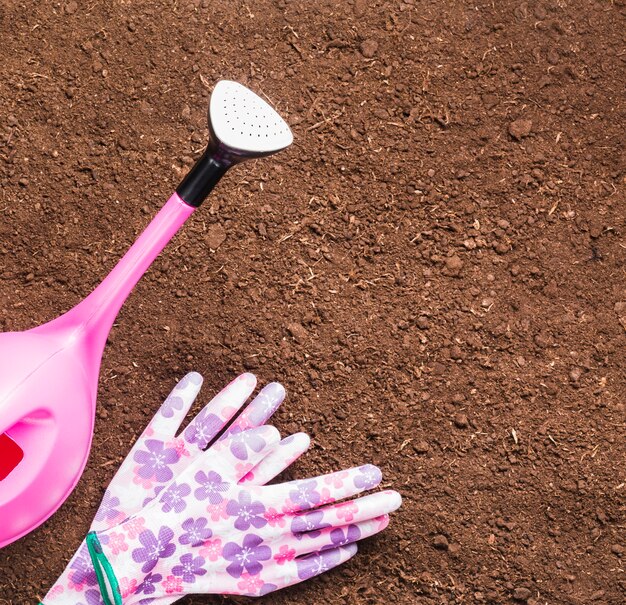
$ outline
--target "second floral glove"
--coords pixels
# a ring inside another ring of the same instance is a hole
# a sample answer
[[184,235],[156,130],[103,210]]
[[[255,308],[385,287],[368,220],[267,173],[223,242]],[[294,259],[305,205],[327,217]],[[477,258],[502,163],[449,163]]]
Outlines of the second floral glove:
[[[191,463],[199,458],[210,459],[212,449],[202,451],[224,430],[224,436],[241,434],[247,428],[261,425],[268,420],[284,399],[285,389],[277,382],[266,385],[236,419],[229,424],[255,389],[257,379],[251,374],[243,374],[234,380],[210,401],[177,437],[181,425],[200,390],[203,381],[200,374],[193,372],[186,375],[174,388],[137,441],[111,481],[91,526],[92,531],[104,530],[124,521],[139,511],[158,494]],[[45,605],[103,605],[96,574],[84,541],[64,572],[44,599]],[[310,438],[302,432],[285,439],[253,469],[247,458],[247,450],[239,448],[240,470],[248,472],[241,481],[259,484],[267,483],[286,468],[308,448]],[[159,605],[167,605],[178,599],[175,595],[160,600]],[[122,585],[122,592],[129,592],[133,586]]]
[[[278,445],[280,437],[276,428],[266,426],[248,430],[223,440],[213,446],[211,460],[191,463],[162,493],[135,516],[108,530],[92,532],[86,538],[105,604],[146,605],[161,597],[194,593],[259,596],[315,576],[348,560],[358,551],[355,542],[381,531],[388,523],[388,514],[400,505],[400,495],[392,491],[381,492],[347,502],[338,502],[379,485],[382,475],[376,467],[369,465],[310,479],[268,486],[245,486],[240,484],[244,471],[239,463],[242,448],[246,450],[252,465],[262,460]],[[131,592],[121,591],[121,585],[137,587]]]

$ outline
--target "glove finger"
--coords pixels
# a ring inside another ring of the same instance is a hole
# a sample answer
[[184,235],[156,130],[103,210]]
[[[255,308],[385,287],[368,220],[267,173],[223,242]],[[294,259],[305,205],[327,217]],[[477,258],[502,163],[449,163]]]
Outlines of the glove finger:
[[[226,493],[233,486],[276,447],[280,440],[280,434],[274,426],[265,425],[236,434],[228,440],[216,442],[209,451],[203,452],[173,481],[162,491],[154,502],[143,509],[143,515],[151,507],[160,507],[163,512],[179,514],[187,508],[188,501],[200,501],[209,500],[209,505],[216,505],[225,500],[221,493]],[[245,462],[241,457],[242,448],[246,450]],[[246,488],[240,488],[239,493],[248,494]],[[236,504],[237,500],[231,500]],[[252,487],[257,490],[263,489]]]
[[241,479],[240,483],[252,485],[265,485],[285,470],[309,448],[310,444],[310,439],[308,435],[304,433],[296,433],[285,438],[258,464]]
[[164,435],[173,438],[197,396],[202,385],[203,379],[199,373],[195,372],[190,372],[180,380],[168,396],[145,430],[143,436],[148,437],[155,434],[163,436]]
[[349,524],[355,524],[370,520],[382,515],[386,515],[398,509],[402,502],[400,494],[392,490],[367,495],[351,501],[330,505],[293,516],[291,520],[291,529],[292,533],[305,536],[313,534],[317,531],[330,527],[337,527]]
[[349,502],[324,507],[295,515],[284,512],[270,505],[266,506],[263,516],[267,522],[263,527],[256,528],[255,533],[267,541],[275,541],[290,536],[306,542],[311,538],[317,537],[322,530],[330,530],[341,527],[365,522],[380,518],[396,510],[401,504],[401,496],[396,492],[390,490],[369,495]]
[[222,476],[226,480],[236,484],[277,446],[280,440],[280,434],[277,429],[269,424],[238,433],[223,441],[219,441],[212,446],[210,462],[211,468]]
[[295,512],[313,509],[328,503],[345,499],[356,495],[379,485],[382,479],[382,472],[375,466],[370,464],[344,471],[340,471],[311,479],[301,480],[270,486],[266,489],[271,490],[271,500],[276,508],[285,512]]
[[[334,548],[286,561],[281,562],[280,560],[263,574],[266,583],[276,586],[275,590],[296,584],[326,572],[344,563],[356,555],[358,548],[356,542],[343,547]],[[264,587],[266,592],[269,590]]]
[[301,556],[347,545],[372,536],[378,533],[387,527],[389,523],[389,515],[382,515],[373,519],[352,524],[335,527],[328,527],[324,529],[297,535],[283,535],[271,545],[275,558]]
[[202,450],[214,439],[244,404],[256,386],[256,377],[249,373],[244,373],[235,379],[211,400],[191,422],[183,432],[183,437],[186,443]]
[[286,395],[285,389],[281,384],[274,382],[265,386],[232,424],[221,438],[225,439],[231,434],[254,427],[263,425],[274,413],[284,400]]

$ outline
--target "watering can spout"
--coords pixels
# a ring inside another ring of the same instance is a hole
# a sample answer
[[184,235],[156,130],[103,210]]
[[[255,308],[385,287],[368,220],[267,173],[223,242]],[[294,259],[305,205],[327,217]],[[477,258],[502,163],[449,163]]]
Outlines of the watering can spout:
[[176,190],[181,199],[190,205],[196,207],[200,205],[231,166],[245,160],[269,156],[291,145],[293,138],[290,128],[280,115],[265,101],[249,89],[237,82],[222,80],[215,87],[212,93],[208,113],[208,122],[210,137],[207,149]]

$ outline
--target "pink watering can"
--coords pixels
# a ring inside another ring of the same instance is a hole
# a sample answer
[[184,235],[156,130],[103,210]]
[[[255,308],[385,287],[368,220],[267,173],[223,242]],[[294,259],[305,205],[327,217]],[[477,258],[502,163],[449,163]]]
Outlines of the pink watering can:
[[118,311],[142,275],[186,220],[202,202],[229,168],[243,160],[270,155],[290,145],[292,134],[287,124],[266,102],[241,84],[220,80],[212,93],[209,109],[210,142],[205,152],[164,206],[113,270],[89,296],[65,314],[50,322],[25,332],[0,334],[0,548],[16,540],[40,525],[55,512],[73,490],[86,464],[92,438],[100,363],[107,337]]

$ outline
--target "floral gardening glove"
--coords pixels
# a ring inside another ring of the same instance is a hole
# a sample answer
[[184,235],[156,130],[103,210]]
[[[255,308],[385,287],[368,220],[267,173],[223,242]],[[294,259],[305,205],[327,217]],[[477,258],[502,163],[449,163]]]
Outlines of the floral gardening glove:
[[[103,530],[129,518],[151,500],[190,464],[200,456],[211,456],[211,450],[202,451],[226,426],[252,393],[256,385],[256,378],[250,374],[241,375],[220,392],[193,420],[177,438],[176,433],[200,390],[202,378],[198,373],[190,373],[181,380],[168,397],[125,459],[106,491],[91,527],[92,531]],[[45,599],[46,605],[102,605],[96,575],[84,541],[65,570]],[[242,480],[260,484],[268,482],[285,469],[309,447],[308,435],[300,433],[283,440],[255,469],[246,458],[248,453],[240,450],[240,472],[248,471]],[[274,412],[283,401],[285,394],[284,388],[279,383],[271,383],[262,390],[223,435],[237,435],[247,428],[263,424]],[[161,605],[177,600],[173,597],[162,601]]]
[[213,445],[211,457],[194,461],[164,490],[135,516],[112,528],[87,534],[87,545],[98,577],[101,595],[107,605],[146,605],[161,597],[194,593],[259,596],[302,581],[335,567],[357,554],[356,541],[377,533],[387,526],[390,513],[402,503],[399,494],[392,491],[381,492],[347,502],[337,503],[378,485],[382,477],[378,468],[368,465],[315,478],[268,486],[240,484],[245,472],[240,463],[242,452],[247,452],[249,462],[255,466],[277,447],[280,437],[276,428],[264,426],[233,435]]

